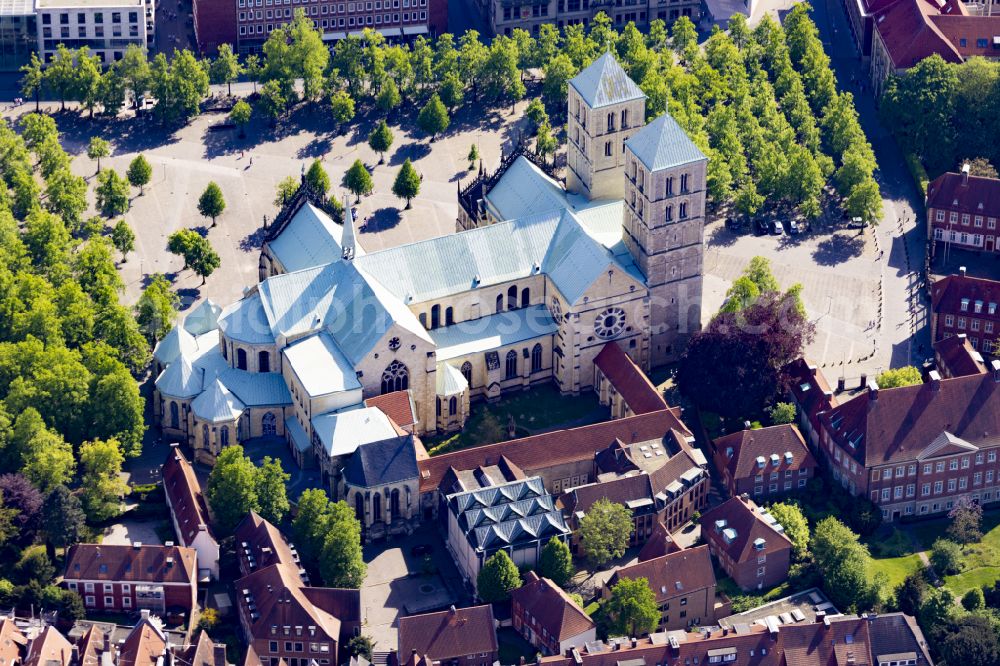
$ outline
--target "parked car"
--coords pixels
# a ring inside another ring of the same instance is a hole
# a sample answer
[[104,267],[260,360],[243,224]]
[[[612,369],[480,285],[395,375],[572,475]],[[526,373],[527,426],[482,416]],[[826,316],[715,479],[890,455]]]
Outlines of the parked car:
[[852,217],[847,226],[851,229],[864,229],[865,225],[864,220],[860,217]]
[[770,228],[770,233],[776,236],[780,236],[784,234],[784,230],[781,222],[776,220],[771,223]]
[[762,235],[766,235],[769,231],[768,226],[766,222],[760,219],[754,219],[753,224],[754,233],[759,236]]
[[794,220],[789,220],[789,228],[788,230],[790,234],[798,234],[802,230],[800,224]]
[[410,553],[415,557],[421,557],[426,555],[430,555],[433,551],[432,545],[428,544],[419,544],[412,547]]

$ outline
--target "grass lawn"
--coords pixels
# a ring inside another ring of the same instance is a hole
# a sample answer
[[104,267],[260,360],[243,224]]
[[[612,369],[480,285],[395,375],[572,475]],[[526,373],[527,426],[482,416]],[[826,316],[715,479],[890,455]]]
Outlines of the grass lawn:
[[914,553],[908,555],[878,559],[874,559],[873,564],[873,574],[883,573],[887,576],[888,582],[888,590],[893,591],[907,576],[918,568],[923,566],[918,555]]
[[[511,415],[514,421],[517,438],[563,427],[572,427],[608,419],[608,410],[599,404],[596,394],[588,390],[577,396],[563,396],[551,382],[524,391],[508,394],[494,403],[478,402],[472,406],[472,413],[461,433],[424,439],[430,455],[435,455],[509,439],[508,426]],[[494,418],[483,422],[488,412]]]

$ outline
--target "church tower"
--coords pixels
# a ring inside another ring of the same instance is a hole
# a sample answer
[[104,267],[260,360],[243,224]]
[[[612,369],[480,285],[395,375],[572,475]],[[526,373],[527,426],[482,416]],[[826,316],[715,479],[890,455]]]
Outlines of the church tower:
[[623,192],[623,173],[625,165],[625,142],[645,125],[645,95],[630,78],[611,53],[606,53],[568,82],[567,178],[566,187],[569,192],[585,196],[588,200],[621,198]]
[[703,279],[703,249],[707,159],[671,116],[664,114],[637,133],[625,143],[625,159],[623,221],[623,240],[634,261],[646,278],[650,296],[651,365],[655,367],[676,360],[684,349],[688,337],[700,328]]

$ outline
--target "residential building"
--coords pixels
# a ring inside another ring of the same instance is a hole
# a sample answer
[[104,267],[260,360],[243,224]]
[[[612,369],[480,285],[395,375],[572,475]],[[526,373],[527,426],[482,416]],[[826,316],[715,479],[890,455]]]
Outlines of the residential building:
[[610,598],[615,584],[624,579],[646,579],[655,596],[661,615],[657,630],[685,629],[693,626],[712,625],[716,619],[716,582],[709,547],[703,545],[686,549],[617,569],[604,586],[603,597]]
[[39,57],[44,61],[51,59],[60,43],[72,50],[85,46],[104,63],[110,63],[122,58],[127,47],[133,44],[146,49],[150,35],[147,25],[152,23],[152,12],[144,0],[35,0],[36,20],[38,29],[37,46]]
[[875,382],[870,382],[867,389],[819,416],[821,427],[820,452],[833,477],[851,493],[868,497],[880,507],[884,519],[894,520],[903,516],[936,514],[949,511],[960,497],[985,504],[1000,500],[1000,467],[996,458],[1000,447],[992,433],[1000,432],[1000,361],[992,360],[989,372],[945,379],[936,371],[930,371],[926,382],[914,386],[880,389]]
[[175,532],[178,536],[181,545],[195,550],[197,555],[199,580],[218,579],[219,573],[219,545],[210,528],[207,505],[203,496],[201,486],[190,464],[184,457],[177,443],[171,445],[170,452],[162,468],[163,487]]
[[599,402],[609,407],[612,419],[663,410],[668,407],[661,393],[622,348],[617,343],[608,343],[594,359],[595,375],[594,390],[598,394]]
[[542,549],[553,538],[567,541],[570,531],[552,495],[547,493],[539,477],[532,477],[449,495],[445,499],[448,508],[446,545],[451,552],[462,576],[474,590],[477,585],[477,577],[484,563],[499,550],[504,550],[518,567],[533,568],[537,565]]
[[27,650],[28,638],[16,624],[14,619],[10,617],[0,618],[0,666],[17,666],[22,663],[25,654]]
[[511,609],[513,628],[544,655],[563,654],[571,648],[584,645],[596,639],[596,625],[580,605],[561,588],[548,578],[540,577],[533,571],[528,571],[524,576],[524,585],[511,593]]
[[1000,39],[1000,16],[973,16],[966,4],[959,0],[843,0],[852,33],[862,59],[868,64],[873,93],[877,99],[882,95],[885,82],[890,75],[900,74],[924,58],[937,54],[947,62],[958,63],[974,56],[995,58]]
[[159,615],[178,608],[188,614],[196,607],[198,556],[193,548],[170,545],[144,545],[138,542],[130,545],[79,544],[70,547],[66,556],[66,563],[62,585],[81,596],[88,612],[130,612],[148,610]]
[[116,656],[117,666],[153,666],[164,663],[171,658],[169,651],[169,641],[158,618],[154,619],[150,616],[149,611],[144,609],[141,613],[139,621],[118,648]]
[[759,507],[749,497],[739,496],[730,499],[704,513],[701,519],[702,536],[721,567],[741,589],[749,591],[773,587],[787,578],[791,560],[792,543],[784,533],[784,529],[766,509]]
[[539,666],[615,666],[623,664],[750,664],[757,666],[827,666],[831,664],[869,664],[873,666],[933,666],[926,641],[914,618],[900,613],[874,615],[826,617],[822,622],[782,624],[772,619],[760,623],[739,624],[734,627],[696,632],[672,631],[653,634],[646,638],[621,638],[592,643],[564,654],[541,658]]
[[568,25],[577,24],[588,25],[599,12],[605,13],[611,20],[614,27],[620,30],[631,21],[642,29],[646,29],[651,21],[658,19],[671,24],[681,16],[689,17],[696,25],[700,22],[703,3],[687,0],[639,0],[632,3],[612,3],[605,0],[535,0],[520,4],[498,0],[477,0],[481,11],[495,35],[511,35],[514,28],[527,30],[537,37],[541,24],[550,23],[561,29]]
[[825,377],[815,364],[803,358],[801,358],[786,365],[783,371],[788,378],[788,399],[795,405],[799,430],[804,434],[812,451],[818,449],[820,428],[819,414],[838,404],[838,398],[827,382]]
[[935,367],[943,379],[973,375],[985,374],[988,370],[981,353],[973,348],[965,333],[946,337],[938,342],[933,343]]
[[964,335],[972,349],[987,354],[996,354],[1000,335],[1000,282],[966,275],[962,269],[959,274],[947,276],[934,282],[931,287],[931,327],[932,341],[936,343],[953,336]]
[[[164,433],[190,444],[196,460],[211,463],[224,445],[257,437],[284,437],[300,464],[311,464],[318,420],[384,394],[407,390],[412,402],[414,435],[463,427],[471,403],[550,381],[566,394],[594,388],[594,360],[609,341],[620,345],[640,369],[666,363],[680,355],[686,338],[700,327],[701,255],[706,158],[668,115],[644,125],[644,97],[611,55],[605,55],[574,78],[571,109],[584,132],[614,115],[615,132],[601,130],[602,141],[611,141],[612,160],[580,144],[569,192],[522,149],[502,162],[503,170],[460,190],[459,233],[369,253],[362,247],[350,213],[342,226],[328,215],[329,201],[304,185],[271,224],[260,254],[259,283],[212,321],[205,302],[193,310],[199,325],[182,324],[157,345],[154,416]],[[448,257],[429,271],[426,256]],[[568,194],[586,186],[586,202]],[[628,206],[620,195],[628,189]]]
[[[945,255],[953,249],[984,251],[990,253],[1000,252],[1000,246],[997,242],[997,221],[1000,216],[1000,179],[970,175],[967,163],[960,173],[946,172],[928,183],[926,202],[927,225],[932,258],[940,253]],[[1000,36],[1000,16],[996,16],[997,31]],[[996,48],[1000,48],[999,40]]]
[[75,657],[73,647],[61,633],[53,626],[47,625],[34,637],[29,641],[23,663],[24,666],[72,666]]
[[194,0],[194,17],[198,47],[204,53],[211,53],[223,43],[230,43],[241,56],[260,52],[270,33],[290,23],[296,11],[301,8],[327,43],[335,42],[349,36],[359,37],[365,29],[375,30],[389,41],[409,42],[420,36],[430,38],[447,31],[447,4],[445,0],[372,0],[353,2],[323,0],[306,4],[297,0],[294,4],[281,6],[279,0],[270,4],[265,0]]
[[638,554],[638,561],[642,562],[669,554],[681,550],[680,546],[673,540],[670,533],[662,523],[657,522],[654,526],[652,533]]
[[731,496],[749,494],[755,497],[785,493],[804,489],[809,479],[814,476],[817,465],[797,427],[791,423],[764,428],[748,429],[718,438],[713,441],[713,453],[714,463],[721,476],[723,484]]
[[239,618],[244,640],[249,647],[247,664],[278,664],[281,659],[290,666],[303,666],[314,662],[320,666],[336,666],[340,647],[360,631],[361,619],[360,594],[358,590],[311,587],[294,548],[274,526],[252,512],[238,525],[235,536],[242,577],[235,582]]
[[499,656],[495,622],[491,605],[486,605],[457,609],[453,606],[445,611],[403,617],[399,619],[398,634],[398,653],[400,662],[404,662],[412,657],[424,658],[428,664],[433,663],[443,666],[492,666]]

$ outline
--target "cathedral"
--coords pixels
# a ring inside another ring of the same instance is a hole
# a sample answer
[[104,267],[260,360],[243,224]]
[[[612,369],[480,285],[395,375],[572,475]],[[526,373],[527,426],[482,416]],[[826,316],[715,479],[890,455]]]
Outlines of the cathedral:
[[550,381],[568,395],[595,388],[595,358],[608,343],[616,344],[645,370],[677,359],[689,335],[700,328],[707,159],[668,114],[645,124],[645,96],[610,53],[605,54],[569,82],[566,186],[523,146],[505,155],[497,172],[481,173],[460,191],[457,233],[374,252],[363,250],[349,209],[341,226],[324,211],[324,202],[304,185],[271,226],[260,255],[260,283],[245,290],[244,298],[223,308],[205,300],[156,346],[154,411],[165,435],[186,440],[201,462],[211,463],[224,446],[257,437],[285,438],[300,465],[311,465],[351,454],[359,443],[407,434],[364,400],[405,391],[413,418],[408,430],[416,435],[461,429],[473,402]]

